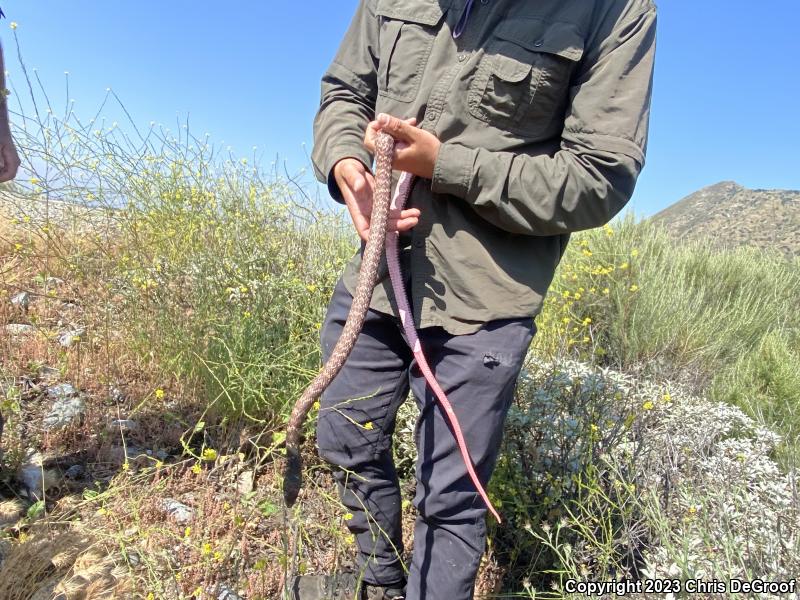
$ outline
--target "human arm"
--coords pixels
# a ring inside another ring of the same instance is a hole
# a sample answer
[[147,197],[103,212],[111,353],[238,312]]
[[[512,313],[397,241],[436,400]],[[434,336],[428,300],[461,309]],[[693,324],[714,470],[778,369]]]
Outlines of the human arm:
[[559,149],[553,154],[534,155],[469,147],[444,141],[438,150],[432,177],[432,191],[454,196],[470,204],[477,214],[493,224],[512,233],[544,236],[562,234],[603,225],[622,209],[631,196],[645,157],[655,48],[656,12],[649,4],[646,9],[608,19],[608,24],[598,28],[597,40],[587,40],[587,50],[571,85],[571,101],[567,110]]
[[16,175],[20,162],[10,130],[9,118],[7,104],[7,91],[5,85],[5,69],[3,57],[2,47],[0,47],[0,182],[4,182],[12,180]]
[[[331,196],[337,201],[346,205],[360,237],[367,240],[374,187],[374,179],[370,170],[373,154],[364,146],[363,141],[367,125],[373,117],[378,90],[377,74],[379,50],[378,20],[374,12],[374,0],[362,0],[347,31],[336,56],[323,77],[320,107],[314,122],[314,146],[312,158],[317,178],[328,185]],[[405,231],[417,224],[419,209],[407,209],[398,214],[390,215],[389,228]]]

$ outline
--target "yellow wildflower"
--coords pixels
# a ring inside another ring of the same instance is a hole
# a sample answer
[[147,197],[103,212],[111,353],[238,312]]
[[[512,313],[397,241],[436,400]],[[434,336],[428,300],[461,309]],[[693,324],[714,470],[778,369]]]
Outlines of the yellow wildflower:
[[216,450],[212,448],[207,448],[203,450],[202,455],[203,460],[209,461],[213,461],[217,459],[218,454]]
[[10,28],[13,30],[15,30],[18,26],[17,22],[13,22],[13,20],[10,24]]
[[649,401],[645,401],[642,405],[643,410],[651,410],[655,407],[654,406],[653,402],[648,400]]
[[639,290],[639,286],[635,284],[634,284],[630,286],[630,290],[631,292],[635,292]]
[[156,389],[155,394],[156,399],[163,399],[165,395],[165,393],[163,389],[159,388],[160,389]]
[[193,473],[199,475],[202,471],[202,469],[199,463],[195,463],[192,467],[191,469]]

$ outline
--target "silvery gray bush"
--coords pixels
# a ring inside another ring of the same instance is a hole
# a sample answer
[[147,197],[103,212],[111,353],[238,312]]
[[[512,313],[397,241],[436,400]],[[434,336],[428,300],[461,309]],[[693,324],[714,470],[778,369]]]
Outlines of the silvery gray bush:
[[[516,400],[509,413],[502,452],[490,490],[506,521],[492,531],[495,554],[508,563],[509,578],[523,582],[527,591],[540,584],[559,588],[564,577],[595,579],[626,576],[719,579],[731,578],[785,580],[800,573],[800,504],[795,473],[782,473],[771,456],[781,438],[734,407],[693,396],[682,388],[572,361],[547,362],[530,359],[521,373]],[[402,471],[409,475],[416,456],[412,437],[416,410],[410,401],[399,411],[395,451]]]

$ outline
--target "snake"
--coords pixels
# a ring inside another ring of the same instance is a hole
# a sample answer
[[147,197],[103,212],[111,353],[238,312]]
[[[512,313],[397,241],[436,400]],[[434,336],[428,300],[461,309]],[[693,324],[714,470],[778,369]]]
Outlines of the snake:
[[475,471],[457,416],[426,359],[412,317],[401,272],[397,231],[387,232],[389,211],[400,211],[405,205],[415,178],[409,172],[401,172],[394,194],[392,194],[392,170],[395,148],[395,139],[383,130],[375,137],[375,181],[369,235],[364,250],[351,306],[341,334],[330,356],[318,374],[305,389],[293,407],[287,423],[285,442],[286,457],[283,478],[283,495],[286,506],[291,508],[295,503],[302,485],[302,460],[300,448],[303,426],[310,409],[341,370],[354,346],[364,323],[378,277],[380,262],[384,251],[400,319],[409,345],[418,367],[449,421],[470,479],[489,510],[499,523],[500,519]]

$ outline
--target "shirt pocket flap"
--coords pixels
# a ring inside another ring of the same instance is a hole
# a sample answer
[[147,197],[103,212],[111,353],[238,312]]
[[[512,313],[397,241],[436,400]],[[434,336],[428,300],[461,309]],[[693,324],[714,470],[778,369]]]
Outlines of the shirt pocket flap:
[[428,26],[434,26],[439,23],[453,0],[379,0],[376,9],[376,14],[381,17],[406,21]]
[[492,71],[503,80],[512,83],[520,82],[525,79],[532,69],[531,61],[525,57],[521,57],[505,54],[502,50],[495,56]]
[[533,52],[544,52],[560,56],[572,61],[579,61],[584,51],[584,41],[576,26],[565,22],[551,22],[534,18],[516,18],[506,20],[499,25],[494,33],[496,37],[512,42]]

